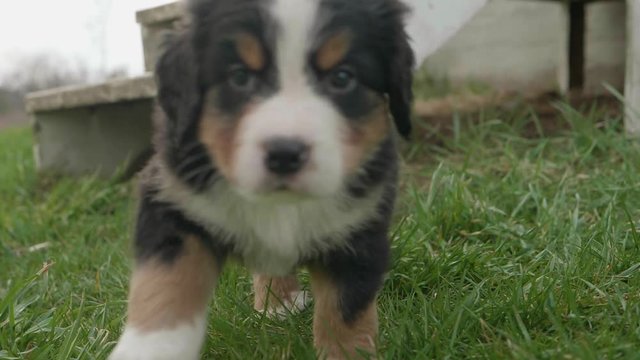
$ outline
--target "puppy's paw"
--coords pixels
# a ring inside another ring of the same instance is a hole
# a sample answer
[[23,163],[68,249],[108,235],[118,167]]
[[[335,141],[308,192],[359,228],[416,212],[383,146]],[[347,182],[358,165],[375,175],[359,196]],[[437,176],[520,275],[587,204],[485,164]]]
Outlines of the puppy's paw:
[[174,329],[166,329],[149,332],[142,332],[128,326],[109,358],[109,360],[196,360],[200,359],[200,351],[203,341],[203,331],[198,324],[184,325]]
[[289,294],[289,298],[279,302],[273,306],[269,306],[269,309],[267,311],[267,316],[274,319],[283,319],[292,314],[296,314],[302,311],[310,305],[311,301],[311,296],[310,292],[306,291],[294,291]]

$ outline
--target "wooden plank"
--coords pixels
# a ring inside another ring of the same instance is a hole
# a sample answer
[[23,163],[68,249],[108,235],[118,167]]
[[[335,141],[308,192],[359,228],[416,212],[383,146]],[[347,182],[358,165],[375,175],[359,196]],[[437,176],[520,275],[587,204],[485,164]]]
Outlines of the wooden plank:
[[626,98],[626,120],[625,122],[627,133],[634,137],[640,137],[640,0],[627,0],[628,12],[628,17],[627,24],[628,28],[627,63],[627,68],[625,94]]

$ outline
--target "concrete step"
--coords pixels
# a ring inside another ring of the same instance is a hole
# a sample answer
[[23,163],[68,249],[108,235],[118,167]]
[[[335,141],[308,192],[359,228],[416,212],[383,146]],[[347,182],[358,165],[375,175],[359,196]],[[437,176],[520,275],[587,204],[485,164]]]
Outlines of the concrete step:
[[34,149],[37,167],[41,171],[67,175],[94,174],[103,177],[111,177],[115,175],[127,177],[140,168],[141,164],[145,162],[151,151],[152,118],[156,88],[153,77],[149,74],[141,77],[125,80],[112,81],[97,85],[66,87],[29,94],[27,98],[27,108],[32,118],[36,144]]
[[147,71],[154,72],[155,65],[160,55],[168,33],[184,28],[186,21],[184,15],[185,11],[183,2],[176,2],[140,11],[136,14],[136,18],[141,27],[145,62],[145,67]]

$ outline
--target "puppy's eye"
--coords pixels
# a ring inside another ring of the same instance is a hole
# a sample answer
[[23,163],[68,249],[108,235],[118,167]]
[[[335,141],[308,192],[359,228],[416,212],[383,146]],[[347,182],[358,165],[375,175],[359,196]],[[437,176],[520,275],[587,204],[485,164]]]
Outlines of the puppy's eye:
[[351,69],[347,68],[339,68],[330,74],[329,73],[328,82],[329,90],[337,94],[342,94],[347,93],[355,89],[357,82],[356,75]]
[[254,74],[249,70],[243,67],[237,67],[230,70],[228,77],[228,81],[231,86],[236,90],[245,92],[254,89],[256,79]]

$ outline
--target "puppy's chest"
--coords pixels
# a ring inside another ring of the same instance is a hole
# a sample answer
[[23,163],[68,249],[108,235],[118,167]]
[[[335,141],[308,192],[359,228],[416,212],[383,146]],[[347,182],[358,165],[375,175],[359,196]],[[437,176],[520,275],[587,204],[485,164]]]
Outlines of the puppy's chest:
[[373,197],[354,201],[346,201],[342,199],[328,199],[290,204],[255,203],[247,201],[230,190],[217,189],[207,194],[189,195],[173,193],[171,201],[190,218],[206,228],[216,241],[220,241],[232,248],[234,253],[253,271],[276,276],[289,274],[301,261],[311,259],[326,251],[347,246],[351,234],[364,226],[371,219],[376,216],[376,201]]

